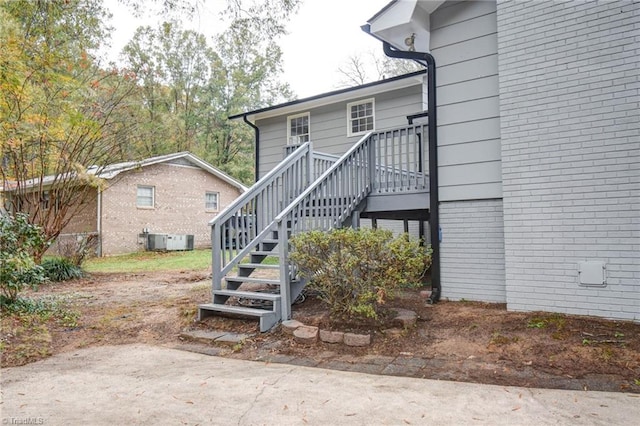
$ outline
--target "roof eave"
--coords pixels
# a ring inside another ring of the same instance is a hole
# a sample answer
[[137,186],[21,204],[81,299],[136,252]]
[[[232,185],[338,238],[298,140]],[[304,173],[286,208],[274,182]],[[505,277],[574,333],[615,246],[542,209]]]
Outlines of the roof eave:
[[[322,106],[335,102],[361,97],[370,96],[374,92],[378,93],[386,90],[393,90],[420,84],[422,77],[426,72],[426,70],[420,70],[415,72],[357,86],[333,91],[289,102],[229,116],[228,120],[234,120],[246,117],[253,121],[271,116],[281,115],[294,110],[298,111],[304,107],[307,108]],[[404,81],[406,85],[400,83]]]

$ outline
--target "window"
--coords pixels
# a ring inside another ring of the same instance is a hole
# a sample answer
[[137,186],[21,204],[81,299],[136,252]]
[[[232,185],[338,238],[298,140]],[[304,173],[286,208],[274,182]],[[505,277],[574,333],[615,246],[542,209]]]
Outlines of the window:
[[288,125],[288,140],[287,144],[291,145],[300,144],[310,141],[310,128],[309,124],[310,120],[310,113],[304,113],[297,115],[287,117]]
[[348,136],[354,136],[361,135],[369,131],[375,130],[375,117],[374,112],[375,106],[374,99],[369,99],[365,100],[347,104],[347,107]]
[[208,211],[218,211],[218,207],[219,193],[217,192],[206,192],[205,197],[205,210]]
[[151,186],[145,186],[139,185],[137,188],[137,207],[148,208],[153,208],[155,203],[154,204],[154,199],[155,187]]
[[41,210],[46,211],[53,207],[54,212],[58,212],[59,208],[59,202],[57,198],[56,199],[55,194],[50,191],[46,190],[41,193],[40,206]]
[[40,206],[42,210],[48,210],[50,205],[50,199],[51,199],[49,191],[43,191],[41,195]]

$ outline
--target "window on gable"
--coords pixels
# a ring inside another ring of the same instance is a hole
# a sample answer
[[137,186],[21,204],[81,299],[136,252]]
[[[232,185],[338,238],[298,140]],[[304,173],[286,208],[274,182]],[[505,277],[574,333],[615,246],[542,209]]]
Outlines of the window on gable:
[[219,207],[219,193],[217,192],[206,192],[205,195],[205,210],[208,211],[218,211]]
[[155,204],[155,187],[151,186],[147,186],[139,185],[137,188],[137,198],[136,203],[137,207],[149,208],[153,208]]
[[373,98],[361,101],[355,102],[347,104],[348,128],[348,136],[354,136],[361,135],[367,132],[375,130],[375,103]]
[[302,144],[310,140],[310,113],[304,113],[299,115],[289,116],[287,119],[288,125],[287,144],[292,145],[298,144]]

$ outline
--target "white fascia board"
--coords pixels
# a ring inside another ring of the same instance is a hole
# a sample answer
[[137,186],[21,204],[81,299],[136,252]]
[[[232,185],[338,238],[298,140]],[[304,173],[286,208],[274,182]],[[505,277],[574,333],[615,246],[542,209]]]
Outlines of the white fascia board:
[[384,84],[376,85],[333,95],[321,97],[304,102],[297,103],[293,105],[285,106],[271,110],[247,115],[247,118],[254,123],[258,120],[284,115],[289,115],[296,113],[307,111],[314,108],[341,102],[352,101],[373,96],[377,94],[405,88],[423,83],[424,76],[423,74],[401,79]]

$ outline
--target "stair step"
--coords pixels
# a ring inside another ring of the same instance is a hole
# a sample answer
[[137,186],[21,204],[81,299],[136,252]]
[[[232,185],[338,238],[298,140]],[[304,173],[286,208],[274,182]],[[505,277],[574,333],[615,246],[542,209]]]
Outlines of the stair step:
[[257,277],[225,277],[226,282],[241,283],[259,283],[276,285],[280,285],[280,279],[255,278]]
[[[260,332],[266,332],[275,326],[280,320],[280,313],[273,310],[269,310],[227,305],[223,304],[210,303],[198,305],[198,321],[201,321],[207,317],[214,315],[213,312],[218,312],[259,318],[260,328]],[[278,301],[274,301],[274,307],[277,306]]]
[[275,313],[271,310],[262,309],[237,306],[223,304],[209,303],[207,304],[201,304],[197,307],[202,310],[221,312],[230,313],[249,316],[257,317],[261,317],[273,315]]
[[239,268],[256,269],[279,269],[280,265],[276,265],[257,263],[243,263],[238,265]]
[[276,239],[265,239],[261,242],[263,243],[274,244],[276,244],[280,242]]
[[279,252],[275,251],[268,251],[256,250],[258,251],[253,251],[249,253],[253,255],[272,256],[279,256]]
[[213,293],[214,295],[218,295],[250,299],[261,300],[275,301],[280,299],[281,297],[279,294],[264,292],[234,291],[236,290],[214,290]]

